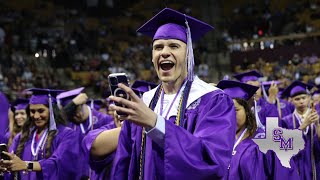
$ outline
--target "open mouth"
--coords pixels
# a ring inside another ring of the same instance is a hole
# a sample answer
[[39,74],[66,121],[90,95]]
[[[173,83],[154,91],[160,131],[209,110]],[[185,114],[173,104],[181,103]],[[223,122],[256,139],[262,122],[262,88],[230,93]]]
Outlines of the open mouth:
[[174,66],[175,64],[171,61],[162,61],[160,64],[160,68],[165,71],[171,70]]

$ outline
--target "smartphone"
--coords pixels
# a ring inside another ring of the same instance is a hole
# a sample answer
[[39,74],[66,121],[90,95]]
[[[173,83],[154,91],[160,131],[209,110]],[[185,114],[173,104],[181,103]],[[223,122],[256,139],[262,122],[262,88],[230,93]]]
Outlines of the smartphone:
[[2,151],[8,152],[8,148],[6,144],[0,144],[0,153],[1,151],[0,155],[0,159],[6,160],[10,160],[10,157],[7,155],[1,152],[4,152]]
[[[121,97],[125,99],[130,100],[130,98],[128,94],[125,91],[118,87],[118,84],[121,83],[129,87],[129,81],[128,76],[124,73],[113,73],[108,76],[109,85],[111,93],[114,96]],[[117,112],[118,116],[119,115],[125,116],[128,115],[122,112]],[[117,103],[115,101],[115,105],[118,106],[125,107],[123,104]]]

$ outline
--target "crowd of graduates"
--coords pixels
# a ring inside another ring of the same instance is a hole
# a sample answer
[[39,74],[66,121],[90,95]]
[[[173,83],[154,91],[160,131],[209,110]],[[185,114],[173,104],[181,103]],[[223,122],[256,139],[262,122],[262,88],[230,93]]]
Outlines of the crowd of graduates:
[[[157,85],[146,81],[137,81],[129,87],[123,84],[117,84],[119,88],[131,98],[126,99],[116,93],[95,107],[95,102],[84,93],[84,88],[66,90],[30,88],[23,91],[31,96],[27,99],[19,99],[10,106],[5,96],[1,94],[1,130],[0,139],[2,148],[0,166],[1,178],[6,179],[284,179],[320,179],[320,135],[319,116],[320,112],[319,87],[314,87],[299,81],[294,81],[284,89],[280,89],[280,82],[275,79],[271,81],[263,81],[263,75],[257,71],[253,70],[236,74],[228,80],[221,80],[217,84],[204,82],[193,74],[194,62],[192,43],[214,28],[210,25],[194,18],[166,7],[136,31],[153,38],[152,49],[152,64],[161,83]],[[265,154],[260,151],[258,145],[254,143],[253,138],[262,139],[266,137],[267,117],[278,117],[280,127],[290,129],[299,129],[305,145],[290,161],[290,168],[284,167],[275,153],[271,150]]]

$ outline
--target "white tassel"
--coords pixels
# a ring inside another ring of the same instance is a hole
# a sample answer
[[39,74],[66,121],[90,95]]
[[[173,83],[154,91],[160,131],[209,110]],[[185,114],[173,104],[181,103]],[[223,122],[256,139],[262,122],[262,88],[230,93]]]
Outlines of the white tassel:
[[193,81],[194,79],[194,57],[192,43],[191,33],[190,28],[188,24],[188,23],[187,19],[185,22],[187,29],[186,27],[187,41],[187,53],[186,60],[188,73],[187,78],[189,81]]
[[94,100],[92,98],[90,104],[91,109],[94,109]]
[[264,86],[265,85],[261,84],[261,88],[263,93],[263,95],[266,101],[267,100],[268,102],[268,97]]
[[256,123],[258,128],[263,128],[261,129],[265,130],[265,126],[261,123],[258,113],[257,108],[257,102],[254,97],[254,110],[256,121]]
[[50,120],[48,121],[50,121],[49,124],[50,122],[49,128],[50,132],[51,130],[55,130],[57,129],[56,126],[54,115],[52,101],[51,95],[50,92],[48,96],[50,97],[48,98],[49,104],[49,105]]

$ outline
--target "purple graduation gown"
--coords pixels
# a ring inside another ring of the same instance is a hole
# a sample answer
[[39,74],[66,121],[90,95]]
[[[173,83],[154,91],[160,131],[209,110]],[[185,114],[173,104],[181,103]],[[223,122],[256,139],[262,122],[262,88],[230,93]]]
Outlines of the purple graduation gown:
[[[308,180],[312,180],[312,172],[311,153],[312,149],[311,148],[311,130],[309,127],[309,130],[307,134],[303,134],[303,138],[305,142],[305,148],[298,153],[298,154],[293,157],[294,162],[296,165],[299,171],[299,175],[301,179]],[[315,160],[316,172],[317,179],[320,179],[320,142],[318,138],[314,127],[313,138],[314,148],[313,148]],[[283,118],[283,121],[279,122],[279,125],[283,127],[288,129],[298,129],[300,125],[297,118],[295,118],[295,121],[296,127],[294,128],[293,119],[293,114],[291,114]]]
[[[65,126],[57,125],[57,133],[52,142],[51,150],[52,152],[51,156],[47,160],[41,155],[45,154],[45,150],[39,150],[38,157],[37,161],[41,164],[42,171],[36,172],[29,172],[24,174],[23,171],[19,172],[22,180],[39,180],[43,179],[47,180],[68,179],[79,179],[79,165],[84,162],[81,162],[78,157],[79,155],[79,148],[73,148],[78,146],[79,142],[74,140],[77,138],[75,132],[71,129]],[[22,154],[21,159],[25,161],[33,161],[33,156],[31,150],[31,144],[33,136],[33,130],[31,134],[24,146],[24,150]],[[21,133],[14,138],[13,143],[10,149],[11,153],[12,149],[15,153],[17,149],[21,135]]]
[[285,100],[281,99],[280,100],[280,106],[282,114],[282,117],[284,117],[293,113],[295,108],[293,104]]
[[0,144],[3,143],[7,144],[6,140],[4,136],[0,134]]
[[300,180],[299,174],[298,173],[298,169],[295,164],[292,158],[290,161],[290,167],[292,168],[287,168],[282,165],[279,159],[274,151],[270,150],[265,154],[264,155],[264,167],[266,175],[267,175],[267,179],[274,180],[281,180],[285,179],[296,180]]
[[231,160],[228,173],[225,177],[225,179],[235,180],[258,179],[266,179],[267,174],[264,171],[264,156],[262,152],[260,152],[258,145],[253,142],[251,138],[247,138],[243,140],[242,140],[235,149],[235,152]]
[[9,129],[8,127],[8,131],[5,133],[4,138],[6,144],[8,144],[10,138],[10,134],[11,134],[9,130]]
[[266,118],[269,117],[277,117],[279,116],[278,112],[277,107],[275,104],[271,104],[266,100],[264,98],[260,98],[257,102],[257,108],[258,114],[261,122],[265,127],[266,123]]
[[320,104],[317,104],[315,107],[315,108],[319,115],[320,115]]
[[[165,123],[165,135],[164,148],[161,147],[149,137],[146,138],[146,145],[144,169],[144,179],[152,180],[153,179],[181,179],[185,180],[192,179],[214,179],[223,178],[227,172],[227,168],[231,159],[236,127],[236,119],[233,101],[221,90],[217,89],[202,96],[192,103],[186,110],[183,127],[178,126],[174,124],[175,116],[170,117]],[[111,176],[112,179],[125,179],[136,180],[139,176],[139,162],[141,143],[142,128],[125,120],[122,127],[115,159]]]
[[114,159],[115,152],[112,153],[108,155],[103,159],[99,160],[93,160],[90,155],[90,151],[93,143],[99,134],[106,130],[109,130],[117,127],[115,125],[113,122],[91,131],[90,131],[84,138],[82,142],[82,147],[84,151],[86,157],[86,161],[88,161],[91,169],[90,179],[93,180],[99,180],[110,179],[110,173],[112,165],[113,157]]
[[0,135],[4,136],[7,131],[9,126],[8,111],[10,106],[8,100],[4,94],[0,91],[0,108],[1,106],[0,111]]
[[91,109],[92,115],[92,121],[93,127],[92,127],[88,129],[89,123],[90,125],[89,118],[83,123],[83,126],[85,130],[85,133],[82,132],[80,126],[81,125],[76,125],[72,123],[70,123],[70,127],[72,127],[76,133],[78,137],[79,141],[81,155],[80,153],[78,157],[79,158],[83,159],[80,161],[84,163],[81,164],[81,170],[82,176],[89,176],[90,169],[89,167],[89,163],[85,150],[81,148],[81,143],[83,139],[88,133],[94,129],[96,129],[104,125],[112,123],[113,125],[113,117],[109,116],[111,115],[104,114],[100,112],[95,110],[96,109]]

